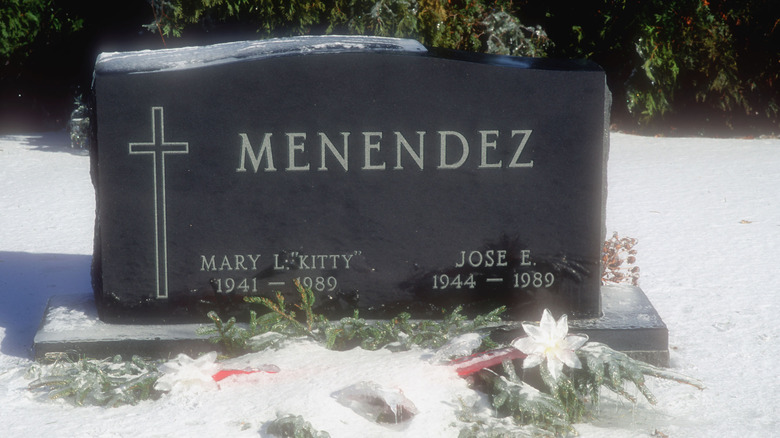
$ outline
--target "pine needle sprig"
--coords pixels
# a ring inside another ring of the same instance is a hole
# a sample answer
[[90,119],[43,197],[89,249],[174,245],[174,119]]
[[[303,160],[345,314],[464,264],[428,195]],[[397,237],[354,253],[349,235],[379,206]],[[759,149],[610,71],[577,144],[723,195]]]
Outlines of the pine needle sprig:
[[[656,404],[656,399],[645,383],[646,375],[691,385],[699,389],[705,388],[701,382],[673,371],[657,367],[632,358],[624,353],[616,351],[601,343],[590,342],[585,344],[576,351],[581,368],[568,368],[555,378],[548,367],[549,359],[539,365],[540,382],[533,374],[524,373],[523,380],[518,377],[514,363],[509,360],[503,362],[501,371],[494,368],[485,368],[474,374],[475,389],[483,391],[489,396],[497,418],[512,417],[518,426],[531,424],[558,434],[571,432],[573,424],[581,422],[584,417],[590,418],[593,406],[598,405],[600,388],[604,387],[634,404],[639,400],[626,389],[633,384],[649,403]],[[467,435],[481,428],[470,424]]]
[[[472,321],[462,314],[462,307],[458,306],[441,320],[429,320],[413,321],[409,313],[403,312],[389,321],[367,321],[359,317],[358,311],[351,317],[347,317],[335,322],[324,323],[327,349],[345,350],[359,346],[370,351],[385,347],[397,350],[407,350],[413,346],[418,346],[424,348],[439,348],[451,339],[460,335],[474,332],[486,327],[500,324],[502,320],[500,316],[507,309],[500,307],[487,314],[477,316]],[[492,348],[494,344],[486,344],[486,348]]]
[[359,346],[364,349],[372,351],[379,349],[393,343],[397,343],[404,348],[410,329],[408,321],[410,315],[404,313],[389,321],[369,322],[359,316],[357,309],[352,317],[346,317],[334,323],[327,324],[325,329],[326,347],[335,350],[347,350]]
[[655,397],[645,384],[645,375],[661,378],[691,385],[699,389],[704,389],[704,385],[697,380],[672,371],[663,369],[632,358],[624,353],[616,351],[604,344],[590,341],[577,351],[583,366],[583,370],[575,370],[572,374],[572,380],[578,392],[590,395],[594,403],[598,402],[598,389],[602,386],[634,403],[638,402],[636,398],[625,390],[625,383],[632,383],[650,404],[657,404]]
[[[240,355],[247,351],[247,341],[252,335],[252,331],[236,325],[236,318],[232,317],[224,323],[215,311],[209,311],[207,317],[212,320],[213,325],[200,327],[195,332],[200,335],[214,335],[209,338],[210,343],[221,344],[225,355],[231,357]],[[250,327],[256,326],[256,312],[250,311]]]
[[258,331],[277,331],[283,333],[288,332],[293,335],[299,335],[308,336],[320,340],[316,332],[319,325],[327,321],[324,316],[314,312],[315,296],[311,288],[306,288],[296,279],[294,283],[300,296],[300,302],[292,306],[303,312],[303,323],[299,320],[294,309],[287,309],[284,296],[281,292],[276,292],[276,302],[266,297],[245,297],[244,301],[248,303],[260,304],[271,311],[258,319]]
[[488,368],[479,372],[479,377],[488,384],[488,389],[492,405],[498,415],[504,417],[508,416],[513,418],[517,425],[528,425],[532,424],[557,433],[567,432],[572,430],[562,403],[551,395],[540,391],[517,377],[514,371],[506,372],[512,367],[511,360],[503,363],[504,376]]
[[546,365],[540,366],[540,375],[544,383],[549,389],[551,395],[560,403],[563,408],[567,422],[572,423],[580,422],[585,415],[588,409],[588,404],[587,393],[583,392],[576,386],[574,381],[565,374],[555,380]]
[[119,355],[105,360],[80,359],[74,363],[70,361],[47,366],[38,371],[41,375],[28,385],[29,390],[41,390],[51,399],[64,399],[78,406],[91,405],[114,407],[129,404],[136,404],[142,400],[155,399],[160,395],[154,388],[154,384],[161,375],[157,368],[158,362],[148,361],[136,356],[129,361],[123,361]]
[[277,418],[269,423],[267,428],[267,432],[276,436],[282,437],[309,438],[331,438],[327,432],[314,429],[314,427],[300,415],[286,414],[277,414]]

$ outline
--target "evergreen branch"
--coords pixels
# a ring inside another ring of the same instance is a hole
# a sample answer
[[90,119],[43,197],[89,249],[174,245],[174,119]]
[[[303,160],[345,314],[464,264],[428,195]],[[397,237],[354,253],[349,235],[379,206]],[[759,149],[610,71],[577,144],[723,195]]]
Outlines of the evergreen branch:
[[44,368],[40,371],[42,375],[28,385],[29,390],[43,390],[50,399],[63,398],[76,405],[116,406],[136,403],[142,400],[157,398],[159,394],[153,387],[160,375],[156,362],[147,361],[135,356],[129,361],[123,361],[119,355],[113,358],[102,360],[81,359],[75,362],[57,363]]
[[[203,335],[216,334],[209,338],[209,342],[222,345],[224,349],[224,353],[230,356],[236,356],[247,351],[247,346],[246,341],[251,336],[250,332],[237,326],[235,317],[231,317],[226,323],[222,321],[215,311],[209,311],[207,317],[213,321],[214,325],[210,327],[201,327],[196,330],[197,333]],[[250,317],[254,316],[250,312]]]
[[[286,328],[290,326],[294,327],[296,332],[307,331],[310,333],[295,317],[296,315],[294,310],[287,311],[285,308],[285,299],[281,292],[276,293],[277,304],[265,297],[245,297],[244,300],[249,303],[261,304],[270,310],[275,314],[276,318],[270,317],[267,317],[260,320],[266,323],[273,322],[272,326],[268,327],[270,329]],[[283,321],[287,322],[283,327],[279,327],[279,323]]]
[[[554,378],[548,368],[548,362],[543,362],[539,368],[540,377],[547,390],[542,392],[527,384],[518,376],[513,361],[503,361],[501,373],[494,369],[484,368],[474,374],[477,387],[487,392],[497,415],[513,417],[516,424],[540,426],[557,434],[564,433],[571,430],[571,425],[581,421],[590,406],[599,404],[599,389],[603,386],[633,403],[638,399],[625,389],[626,383],[633,383],[649,403],[656,404],[656,399],[645,384],[645,376],[653,376],[691,385],[702,390],[703,384],[695,379],[633,359],[624,353],[616,351],[603,344],[591,342],[582,346],[577,352],[582,364],[582,369],[572,369]],[[483,429],[472,425],[465,436]]]
[[284,415],[277,413],[277,418],[269,423],[267,429],[268,433],[278,436],[283,437],[320,438],[329,438],[330,436],[327,432],[314,429],[312,425],[301,416],[289,414]]
[[314,312],[315,296],[312,290],[301,285],[298,280],[293,280],[300,297],[300,302],[292,305],[303,313],[303,323],[298,319],[294,310],[287,310],[285,306],[285,298],[281,292],[276,292],[276,303],[265,297],[244,297],[244,302],[261,304],[272,312],[263,316],[256,320],[253,333],[256,334],[269,331],[287,332],[291,330],[294,335],[305,335],[317,340],[321,340],[317,333],[318,323],[326,325],[328,320],[323,316]]
[[[505,377],[490,369],[484,369],[478,373],[479,377],[488,383],[493,408],[501,415],[510,416],[519,424],[524,425],[533,424],[559,433],[568,432],[572,430],[566,411],[560,401],[548,394],[541,392],[532,386],[519,379],[514,371],[510,371],[510,377]],[[510,360],[504,364],[505,372],[513,367]]]
[[[477,331],[482,328],[502,322],[499,315],[505,311],[504,307],[499,308],[487,314],[477,316],[471,322],[461,313],[462,307],[458,306],[441,321],[427,320],[412,323],[410,314],[405,312],[388,321],[379,321],[370,323],[359,317],[358,311],[351,317],[343,318],[337,322],[329,322],[323,319],[323,323],[327,348],[342,350],[353,348],[359,345],[364,349],[371,350],[387,347],[406,351],[414,345],[425,348],[439,348],[451,339],[460,335]],[[491,348],[495,345],[486,339],[484,347]]]
[[642,372],[646,375],[667,380],[674,381],[678,383],[690,385],[700,390],[707,389],[702,382],[698,380],[673,371],[655,367],[646,363],[642,363]]
[[306,318],[306,325],[310,333],[312,332],[316,316],[313,311],[313,307],[315,302],[315,297],[311,288],[304,288],[298,279],[294,279],[293,282],[301,297],[301,303],[294,305],[298,308],[305,312],[304,313]]
[[[575,385],[574,381],[564,374],[555,380],[549,370],[546,363],[540,367],[540,374],[544,383],[550,390],[552,397],[558,401],[563,406],[567,421],[570,423],[577,423],[582,419],[587,409],[586,396],[588,393],[580,390]],[[598,401],[594,399],[594,404]]]
[[604,344],[594,342],[590,342],[581,347],[577,352],[583,364],[583,370],[575,370],[572,374],[572,380],[578,392],[591,395],[595,403],[598,401],[598,387],[603,386],[634,403],[637,400],[624,389],[624,382],[632,382],[650,404],[655,404],[657,400],[645,384],[645,375],[674,381],[691,385],[699,389],[704,389],[703,384],[698,380],[633,359],[624,353],[616,351]]

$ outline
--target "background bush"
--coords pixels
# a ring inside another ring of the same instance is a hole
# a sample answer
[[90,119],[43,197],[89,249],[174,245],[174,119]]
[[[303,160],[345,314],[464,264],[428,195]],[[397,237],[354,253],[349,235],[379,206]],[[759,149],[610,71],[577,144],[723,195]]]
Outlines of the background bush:
[[[236,39],[309,34],[364,34],[415,38],[425,45],[463,50],[525,56],[544,56],[591,59],[604,66],[613,95],[613,120],[625,129],[691,134],[779,133],[780,110],[776,85],[780,78],[780,3],[776,0],[747,0],[740,2],[717,0],[581,0],[575,3],[526,0],[148,0],[119,2],[126,8],[119,16],[114,2],[100,10],[79,6],[52,8],[53,0],[11,0],[0,7],[0,30],[10,29],[28,4],[53,13],[44,33],[28,34],[28,40],[53,40],[63,33],[63,24],[82,39],[65,39],[59,43],[78,46],[90,55],[81,70],[89,71],[98,50],[114,50],[212,43]],[[0,63],[33,50],[20,31],[1,33]],[[143,27],[150,31],[139,36],[138,31]],[[127,29],[123,35],[117,29]]]
[[606,69],[615,101],[613,118],[647,127],[662,126],[681,129],[686,125],[709,130],[735,127],[769,130],[778,133],[778,96],[776,84],[780,77],[780,2],[773,0],[750,0],[739,2],[720,0],[634,0],[583,0],[571,6],[531,0],[515,3],[524,20],[542,25],[556,44],[555,56],[591,58]]
[[[32,55],[36,53],[46,53],[50,48],[51,42],[65,35],[73,34],[83,27],[83,20],[74,16],[68,11],[57,7],[52,0],[1,0],[0,5],[0,127],[30,116],[32,111],[46,111],[42,108],[36,108],[36,98],[28,99],[28,93],[36,89],[49,93],[49,88],[45,85],[47,76],[41,68],[41,58]],[[23,99],[27,105],[19,105]],[[68,99],[66,92],[62,99]]]

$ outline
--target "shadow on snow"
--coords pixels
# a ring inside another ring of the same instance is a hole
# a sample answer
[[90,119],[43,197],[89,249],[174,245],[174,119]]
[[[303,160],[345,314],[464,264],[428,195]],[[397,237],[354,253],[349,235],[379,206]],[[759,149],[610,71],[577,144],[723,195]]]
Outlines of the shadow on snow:
[[72,294],[92,294],[90,274],[91,255],[57,254],[42,254],[19,252],[0,252],[0,293],[2,300],[0,307],[0,329],[5,331],[0,343],[0,352],[5,355],[21,357],[30,357],[34,336],[42,320],[48,299],[53,295]]
[[7,141],[16,142],[24,146],[28,146],[34,150],[48,152],[62,152],[80,156],[84,156],[89,155],[89,151],[85,149],[79,149],[71,147],[71,140],[68,132],[64,130],[56,131],[25,134],[10,134],[0,136],[0,141]]

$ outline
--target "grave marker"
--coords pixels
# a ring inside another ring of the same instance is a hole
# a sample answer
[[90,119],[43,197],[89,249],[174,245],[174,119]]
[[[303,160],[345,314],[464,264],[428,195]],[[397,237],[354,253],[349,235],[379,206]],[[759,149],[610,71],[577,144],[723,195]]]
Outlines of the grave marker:
[[207,310],[246,317],[243,296],[295,295],[294,279],[315,291],[319,311],[331,317],[352,315],[356,308],[366,318],[390,318],[405,310],[417,318],[434,318],[458,304],[471,316],[506,304],[515,318],[537,318],[544,307],[578,318],[600,316],[600,249],[603,242],[609,96],[603,71],[591,63],[491,56],[427,49],[413,41],[370,37],[304,37],[155,51],[103,54],[97,62],[95,79],[97,142],[93,159],[98,204],[93,282],[102,320],[133,323],[202,320]]

